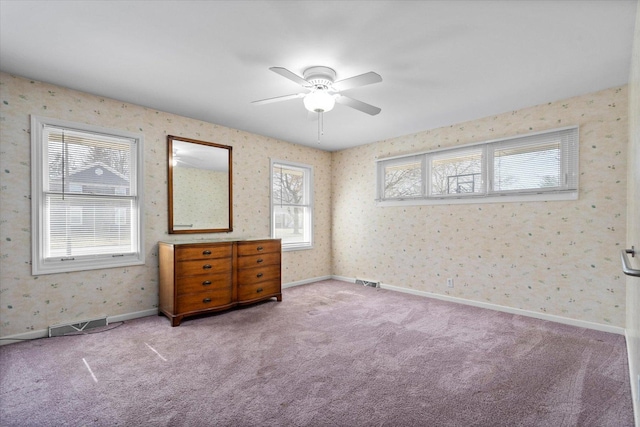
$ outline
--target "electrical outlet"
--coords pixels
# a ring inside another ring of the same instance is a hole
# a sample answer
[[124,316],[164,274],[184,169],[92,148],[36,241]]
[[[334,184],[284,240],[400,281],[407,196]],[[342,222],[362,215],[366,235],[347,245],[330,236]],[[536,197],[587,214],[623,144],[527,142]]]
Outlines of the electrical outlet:
[[452,278],[448,278],[447,281],[447,287],[452,288],[454,287],[453,280]]

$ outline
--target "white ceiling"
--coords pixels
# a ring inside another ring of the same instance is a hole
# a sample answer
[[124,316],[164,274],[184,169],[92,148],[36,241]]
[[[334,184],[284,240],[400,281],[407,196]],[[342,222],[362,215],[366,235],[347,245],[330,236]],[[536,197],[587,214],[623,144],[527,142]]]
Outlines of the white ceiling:
[[[333,151],[452,124],[626,84],[628,80],[637,0],[501,1],[12,1],[0,0],[0,70],[14,74],[295,143]],[[383,82],[350,90],[344,94],[381,108],[383,112],[373,117],[340,104],[324,115],[324,136],[317,142],[317,121],[309,121],[301,99],[256,106],[250,101],[300,92],[298,85],[268,70],[279,65],[301,76],[304,69],[316,64],[335,68],[339,80],[373,70],[382,76]]]

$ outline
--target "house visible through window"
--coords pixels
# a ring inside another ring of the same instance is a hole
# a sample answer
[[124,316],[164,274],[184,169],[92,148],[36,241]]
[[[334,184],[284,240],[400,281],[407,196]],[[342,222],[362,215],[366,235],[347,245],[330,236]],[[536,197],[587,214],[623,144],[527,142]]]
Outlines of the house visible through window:
[[32,121],[32,189],[33,225],[33,274],[40,274],[142,264],[144,260],[142,245],[142,153],[142,135],[110,130],[33,116]]
[[282,239],[282,250],[307,249],[313,247],[313,200],[312,196],[313,174],[311,166],[288,162],[271,160],[271,237]]
[[415,154],[384,159],[377,161],[377,200],[379,205],[462,203],[502,201],[545,200],[576,200],[578,193],[578,127],[569,127],[555,130]]

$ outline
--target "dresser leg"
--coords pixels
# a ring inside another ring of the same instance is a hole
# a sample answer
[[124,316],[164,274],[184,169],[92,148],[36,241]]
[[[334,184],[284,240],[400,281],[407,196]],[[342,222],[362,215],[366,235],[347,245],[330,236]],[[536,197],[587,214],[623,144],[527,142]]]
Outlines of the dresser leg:
[[179,326],[183,317],[181,316],[177,316],[179,317],[172,317],[171,319],[171,323],[172,327],[174,327]]
[[281,294],[276,297],[278,302],[281,302],[282,300],[282,296]]

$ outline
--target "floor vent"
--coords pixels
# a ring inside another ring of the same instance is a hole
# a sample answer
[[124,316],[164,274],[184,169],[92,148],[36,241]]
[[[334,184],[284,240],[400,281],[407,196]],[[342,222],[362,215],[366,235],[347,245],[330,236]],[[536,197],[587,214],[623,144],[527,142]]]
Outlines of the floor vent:
[[49,337],[53,337],[60,336],[72,333],[77,333],[85,331],[91,329],[108,325],[108,321],[106,317],[101,318],[88,320],[72,323],[62,324],[51,326],[49,328]]
[[356,277],[356,284],[367,286],[369,287],[380,288],[380,282],[378,281],[374,281],[366,279],[357,279]]

